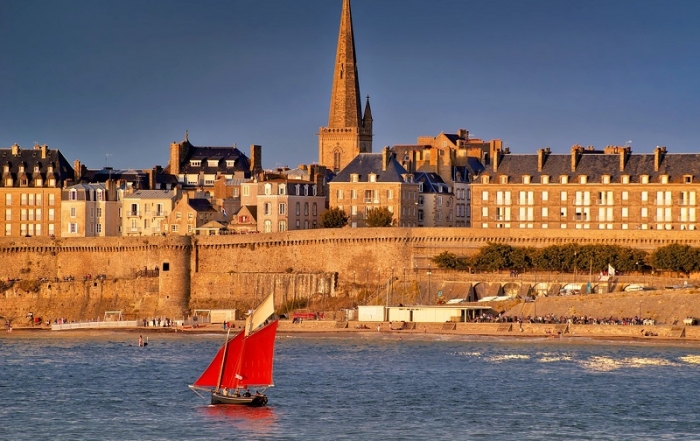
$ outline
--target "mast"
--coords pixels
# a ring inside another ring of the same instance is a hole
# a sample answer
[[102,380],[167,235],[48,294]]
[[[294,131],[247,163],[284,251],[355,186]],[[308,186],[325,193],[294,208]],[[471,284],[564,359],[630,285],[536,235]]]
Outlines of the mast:
[[220,388],[223,376],[225,363],[229,340],[230,328],[227,331],[226,338],[224,346],[222,359],[220,369],[219,375],[217,383],[216,390],[218,392]]

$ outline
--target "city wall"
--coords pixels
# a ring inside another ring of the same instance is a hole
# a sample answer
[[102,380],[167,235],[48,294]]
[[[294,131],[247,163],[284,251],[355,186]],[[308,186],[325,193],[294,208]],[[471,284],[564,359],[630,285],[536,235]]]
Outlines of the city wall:
[[[490,242],[537,247],[574,242],[627,246],[650,251],[673,242],[700,247],[700,236],[683,232],[637,230],[633,231],[557,230],[555,235],[542,230],[499,229],[486,231],[463,228],[405,228],[353,229],[338,229],[295,231],[280,233],[219,236],[115,238],[36,238],[0,239],[0,293],[0,315],[16,316],[27,310],[50,316],[84,319],[102,315],[105,309],[120,309],[132,316],[158,315],[174,317],[186,315],[194,309],[225,308],[249,308],[269,292],[274,292],[278,304],[297,298],[351,294],[361,287],[379,287],[391,280],[418,279],[429,265],[431,257],[445,250],[467,256]],[[46,279],[31,291],[23,291],[19,282],[7,283],[10,279],[35,280]],[[156,271],[157,277],[141,277],[140,270]],[[437,271],[433,279],[439,284],[441,275]],[[95,280],[98,275],[104,275],[106,280]],[[72,276],[74,281],[63,282]]]

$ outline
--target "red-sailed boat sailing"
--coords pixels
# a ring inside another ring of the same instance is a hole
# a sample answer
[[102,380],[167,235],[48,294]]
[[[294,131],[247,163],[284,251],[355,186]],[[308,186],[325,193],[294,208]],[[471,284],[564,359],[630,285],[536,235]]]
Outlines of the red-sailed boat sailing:
[[[207,368],[195,382],[188,387],[200,395],[198,390],[210,391],[211,395],[211,404],[229,404],[253,406],[265,406],[269,400],[264,393],[266,388],[273,386],[273,368],[274,346],[278,322],[276,319],[268,324],[268,320],[274,312],[273,296],[269,295],[256,310],[249,315],[246,321],[245,329],[230,339],[228,333],[225,343],[219,350]],[[257,392],[250,394],[249,387],[263,387],[262,393]]]

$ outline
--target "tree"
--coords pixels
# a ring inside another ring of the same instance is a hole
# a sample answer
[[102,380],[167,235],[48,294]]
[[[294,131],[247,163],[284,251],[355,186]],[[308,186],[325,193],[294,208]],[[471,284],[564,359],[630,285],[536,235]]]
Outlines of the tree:
[[387,207],[377,207],[369,210],[366,217],[365,222],[368,227],[387,227],[392,225],[393,221],[393,213],[391,213]]
[[465,267],[463,260],[459,258],[456,254],[445,251],[434,257],[430,259],[440,268],[451,269],[461,269]]
[[348,224],[348,217],[346,213],[341,208],[334,207],[322,213],[321,218],[321,225],[325,228],[341,228]]

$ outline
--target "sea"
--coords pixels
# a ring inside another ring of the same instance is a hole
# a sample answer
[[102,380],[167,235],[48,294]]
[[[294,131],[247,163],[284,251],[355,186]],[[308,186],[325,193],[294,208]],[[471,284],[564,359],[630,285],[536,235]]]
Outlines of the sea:
[[220,334],[143,334],[150,344],[138,348],[138,332],[68,332],[18,332],[0,335],[0,440],[317,440],[683,440],[700,439],[700,344],[660,344],[655,342],[586,340],[577,338],[551,339],[503,338],[367,332],[347,334],[278,334],[275,351],[275,387],[268,389],[268,408],[214,407],[187,388],[207,366],[225,337]]

